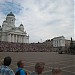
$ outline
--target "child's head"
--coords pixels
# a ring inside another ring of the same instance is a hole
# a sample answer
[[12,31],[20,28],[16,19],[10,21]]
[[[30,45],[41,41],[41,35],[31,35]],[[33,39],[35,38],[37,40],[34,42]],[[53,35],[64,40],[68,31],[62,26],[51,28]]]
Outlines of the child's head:
[[39,74],[41,74],[43,72],[45,63],[41,62],[37,62],[39,63],[36,63],[35,67],[35,71]]
[[52,75],[61,75],[61,69],[57,68],[53,68],[55,69],[52,69]]

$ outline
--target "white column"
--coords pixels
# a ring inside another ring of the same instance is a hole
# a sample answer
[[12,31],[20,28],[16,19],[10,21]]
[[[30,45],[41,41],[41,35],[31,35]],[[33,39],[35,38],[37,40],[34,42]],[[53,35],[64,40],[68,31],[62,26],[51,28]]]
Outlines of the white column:
[[17,34],[16,36],[16,43],[17,41]]
[[21,35],[19,35],[19,43],[21,43]]
[[25,41],[27,40],[25,35],[24,38],[24,43],[28,43]]
[[20,44],[20,34],[18,37],[18,41]]
[[9,42],[11,42],[11,34],[9,34]]
[[28,44],[29,42],[29,35],[27,41],[28,39]]
[[17,35],[17,42],[19,42],[19,35]]
[[22,43],[24,43],[24,34],[22,37]]
[[23,43],[25,43],[25,34],[23,37]]
[[12,42],[14,42],[14,33],[12,36]]
[[22,34],[21,36],[21,44],[22,42]]

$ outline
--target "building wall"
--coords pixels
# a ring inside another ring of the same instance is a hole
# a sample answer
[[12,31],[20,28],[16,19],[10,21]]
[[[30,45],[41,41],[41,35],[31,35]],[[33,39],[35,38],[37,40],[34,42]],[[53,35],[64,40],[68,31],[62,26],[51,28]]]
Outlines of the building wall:
[[13,16],[8,16],[7,15],[6,20],[9,26],[15,27],[15,17]]
[[69,48],[71,41],[72,40],[65,40],[65,47],[68,48]]
[[65,37],[61,36],[62,37],[57,37],[53,38],[53,47],[61,47],[65,46]]

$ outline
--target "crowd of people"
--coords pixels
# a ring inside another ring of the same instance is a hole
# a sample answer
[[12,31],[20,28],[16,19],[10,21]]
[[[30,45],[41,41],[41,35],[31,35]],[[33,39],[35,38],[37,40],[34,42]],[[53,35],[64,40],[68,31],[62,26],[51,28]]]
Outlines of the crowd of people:
[[[0,75],[39,75],[43,73],[41,72],[43,72],[45,67],[45,63],[43,62],[37,62],[35,65],[35,71],[30,73],[29,71],[25,70],[24,69],[24,65],[25,67],[23,60],[19,60],[17,63],[17,69],[15,73],[14,72],[10,67],[9,67],[12,61],[11,57],[9,56],[5,57],[4,60],[3,58],[1,62],[2,64],[0,67]],[[52,69],[52,75],[61,75],[61,69],[58,68],[54,69],[56,68]]]
[[51,50],[50,47],[45,44],[41,43],[18,43],[8,42],[0,41],[0,52],[47,52]]

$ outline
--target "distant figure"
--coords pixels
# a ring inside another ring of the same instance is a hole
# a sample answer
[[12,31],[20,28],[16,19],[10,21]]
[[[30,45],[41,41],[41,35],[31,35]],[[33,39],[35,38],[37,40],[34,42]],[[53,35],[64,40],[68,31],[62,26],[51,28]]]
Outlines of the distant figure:
[[7,56],[9,57],[5,57],[3,62],[2,65],[1,67],[0,65],[0,75],[15,75],[13,71],[9,66],[11,63],[11,57]]
[[52,69],[52,75],[63,75],[61,73],[61,69],[57,68],[56,69]]
[[35,67],[35,71],[30,74],[31,75],[37,75],[42,74],[42,71],[43,73],[45,63],[41,62],[37,62],[39,63],[36,63]]
[[21,60],[17,62],[18,69],[16,71],[15,75],[29,75],[29,73],[28,72],[23,70],[24,66],[24,62]]

